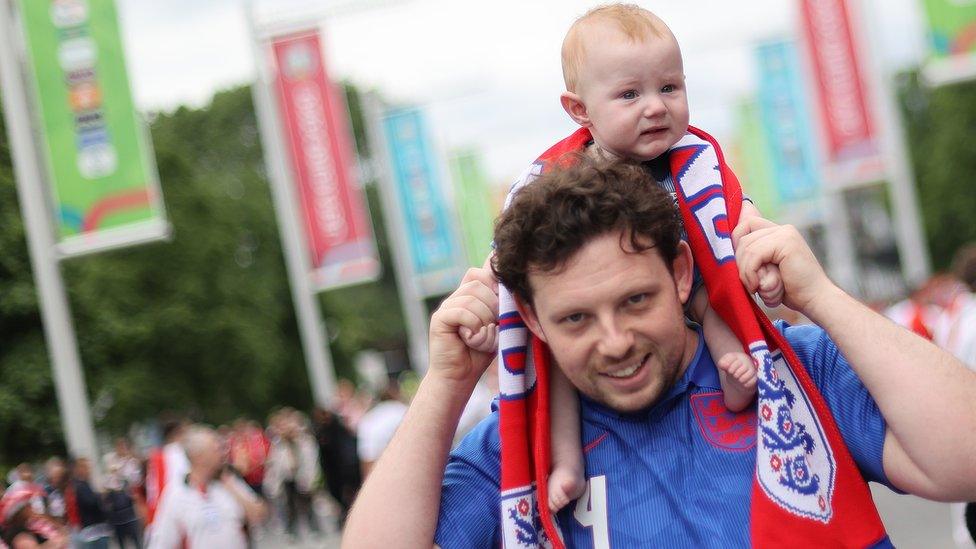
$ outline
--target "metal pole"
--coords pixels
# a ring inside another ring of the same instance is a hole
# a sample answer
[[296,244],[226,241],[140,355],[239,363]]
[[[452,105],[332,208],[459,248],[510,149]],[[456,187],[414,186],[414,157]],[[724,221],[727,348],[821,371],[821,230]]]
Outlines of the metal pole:
[[[844,290],[855,295],[860,295],[857,272],[857,258],[841,186],[829,179],[829,172],[826,168],[826,131],[822,124],[814,123],[813,127],[817,153],[818,171],[821,187],[818,200],[822,213],[821,218],[823,225],[827,269],[831,279]],[[801,69],[804,75],[806,95],[810,98],[816,98],[817,94],[814,75],[815,71],[811,61],[813,45],[808,43],[806,33],[799,32],[796,39]],[[826,107],[814,99],[810,104],[810,114],[815,120],[821,118],[820,111]]]
[[268,175],[270,181],[288,275],[314,399],[317,405],[325,407],[331,403],[335,390],[335,374],[325,330],[316,298],[310,283],[311,266],[305,251],[304,239],[297,222],[298,204],[292,185],[281,144],[282,129],[273,100],[271,79],[268,70],[267,51],[262,40],[258,38],[253,1],[248,1],[245,7],[256,67],[255,80],[252,93],[261,136]]
[[0,82],[3,90],[2,99],[15,176],[44,330],[52,365],[53,376],[67,450],[71,456],[90,458],[96,483],[101,476],[93,425],[86,394],[86,388],[66,293],[58,262],[48,204],[43,193],[44,184],[32,130],[27,89],[18,58],[17,32],[14,28],[10,2],[2,1],[0,5]]
[[397,195],[392,178],[391,161],[383,138],[384,134],[381,119],[382,108],[381,101],[374,93],[363,94],[361,105],[366,123],[374,170],[379,186],[379,193],[386,218],[385,228],[395,268],[394,272],[400,295],[400,303],[406,326],[411,361],[418,372],[425,373],[428,367],[427,330],[429,321],[423,299],[416,284],[410,256],[403,214],[397,202]]
[[893,82],[881,59],[879,47],[879,32],[869,17],[867,2],[863,0],[852,0],[852,18],[866,34],[866,39],[860,41],[861,48],[865,51],[866,71],[875,106],[874,112],[880,136],[880,144],[889,181],[889,193],[895,216],[895,234],[898,245],[901,267],[909,287],[914,287],[928,279],[931,272],[928,249],[921,223],[916,194],[914,177],[904,131],[904,125],[900,110],[897,105]]

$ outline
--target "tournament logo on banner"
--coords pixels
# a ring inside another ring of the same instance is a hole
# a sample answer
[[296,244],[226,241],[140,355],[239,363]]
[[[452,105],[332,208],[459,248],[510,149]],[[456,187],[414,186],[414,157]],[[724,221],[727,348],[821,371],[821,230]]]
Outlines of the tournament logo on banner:
[[74,255],[165,237],[169,232],[152,153],[131,96],[114,0],[20,0],[19,5],[33,80],[41,147],[51,191],[59,252],[65,255]]
[[780,41],[761,45],[758,50],[760,80],[759,93],[759,112],[766,138],[764,140],[773,172],[772,180],[776,186],[780,203],[790,203],[815,198],[819,192],[819,184],[815,162],[814,142],[796,49],[792,43]]
[[923,4],[929,25],[928,32],[930,51],[930,61],[923,70],[925,77],[933,83],[951,83],[976,77],[976,0],[924,0]]
[[408,237],[413,274],[421,295],[426,297],[446,294],[453,290],[462,276],[461,266],[462,258],[454,225],[448,212],[444,189],[425,121],[419,108],[390,110],[383,118],[382,125],[396,189],[396,202],[400,206],[404,223],[403,229]]
[[312,265],[312,285],[317,291],[374,280],[381,272],[365,198],[353,176],[351,146],[344,102],[327,75],[318,32],[313,30],[275,38],[271,43],[276,67],[276,88],[293,177],[302,209],[306,242]]
[[800,18],[810,59],[813,87],[820,113],[820,123],[824,136],[826,158],[828,165],[826,183],[841,187],[881,180],[884,176],[884,165],[880,155],[879,138],[868,98],[867,88],[855,44],[846,0],[801,0]]

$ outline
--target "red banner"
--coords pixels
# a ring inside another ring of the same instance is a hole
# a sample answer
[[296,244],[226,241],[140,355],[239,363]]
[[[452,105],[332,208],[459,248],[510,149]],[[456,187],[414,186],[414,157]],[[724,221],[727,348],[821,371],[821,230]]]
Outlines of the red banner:
[[365,198],[353,175],[352,146],[343,97],[328,78],[319,36],[316,30],[274,38],[272,45],[276,67],[276,85],[284,135],[290,155],[292,174],[302,207],[306,240],[314,269],[312,275],[318,290],[375,279],[379,272],[379,265]]
[[865,93],[866,89],[853,37],[850,17],[845,0],[801,0],[801,21],[811,59],[814,89],[818,97],[828,160],[834,162],[876,155],[875,130]]

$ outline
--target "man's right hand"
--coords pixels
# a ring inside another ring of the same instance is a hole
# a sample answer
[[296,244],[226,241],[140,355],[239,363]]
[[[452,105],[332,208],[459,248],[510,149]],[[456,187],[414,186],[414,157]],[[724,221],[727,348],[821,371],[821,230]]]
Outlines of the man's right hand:
[[494,333],[498,310],[498,284],[491,271],[484,268],[471,268],[465,274],[458,289],[443,301],[431,319],[429,335],[429,364],[428,374],[435,374],[448,381],[473,385],[483,373],[493,359],[494,353],[481,351],[468,346],[458,333],[463,330],[466,334]]

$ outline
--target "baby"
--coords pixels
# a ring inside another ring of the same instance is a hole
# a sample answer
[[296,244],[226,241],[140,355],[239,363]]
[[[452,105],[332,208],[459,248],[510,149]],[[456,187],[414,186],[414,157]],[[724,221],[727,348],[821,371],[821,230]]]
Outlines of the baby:
[[[562,65],[566,89],[560,97],[562,106],[576,123],[590,130],[593,141],[587,145],[586,154],[599,158],[642,161],[658,184],[674,194],[667,153],[687,132],[689,116],[682,59],[677,41],[665,23],[648,10],[633,5],[615,4],[593,9],[576,21],[568,31],[562,46]],[[548,482],[549,506],[554,512],[581,495],[585,487],[577,397],[574,388],[558,369],[552,370],[552,469]],[[686,313],[702,325],[705,341],[712,356],[720,358],[717,363],[726,407],[734,412],[747,408],[755,396],[757,373],[755,366],[736,337],[710,306],[698,272]],[[778,303],[782,294],[782,284],[777,270],[769,266],[761,275],[760,297],[769,304]],[[460,334],[470,346],[476,347],[493,344],[496,337],[484,329],[475,335],[465,331]],[[760,214],[747,199],[742,205],[740,219]],[[636,371],[622,373],[631,376],[636,375]]]

